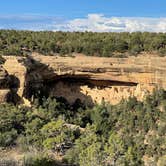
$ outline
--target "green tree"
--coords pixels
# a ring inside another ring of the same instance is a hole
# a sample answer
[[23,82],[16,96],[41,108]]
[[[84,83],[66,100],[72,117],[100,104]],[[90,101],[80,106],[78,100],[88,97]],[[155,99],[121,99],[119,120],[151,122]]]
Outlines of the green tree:
[[123,138],[118,137],[120,136],[114,132],[113,131],[110,135],[108,142],[105,147],[105,151],[106,151],[108,158],[107,156],[107,161],[112,165],[117,165],[120,161],[120,163],[123,162],[124,162],[124,161],[123,157],[124,159],[125,150],[124,143],[122,139]]
[[63,153],[65,146],[72,144],[72,141],[74,138],[72,131],[65,126],[65,122],[60,118],[56,121],[53,121],[48,123],[42,127],[41,132],[44,138],[43,143],[44,148],[50,149],[55,151],[57,152],[61,152]]

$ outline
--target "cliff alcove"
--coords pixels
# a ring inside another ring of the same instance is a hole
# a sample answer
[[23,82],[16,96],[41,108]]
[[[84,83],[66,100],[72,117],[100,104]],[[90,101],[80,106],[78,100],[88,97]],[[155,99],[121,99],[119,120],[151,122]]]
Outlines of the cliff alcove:
[[[124,82],[109,80],[94,80],[87,76],[82,76],[76,75],[78,76],[70,75],[64,75],[62,76],[56,76],[54,80],[48,81],[44,83],[47,90],[48,93],[49,91],[49,96],[54,97],[62,97],[66,99],[70,104],[72,104],[78,99],[79,99],[84,103],[89,106],[93,105],[95,103],[99,103],[103,101],[101,100],[105,100],[108,102],[112,100],[114,100],[115,96],[112,92],[119,94],[124,92],[118,92],[120,91],[124,91],[124,89],[136,88],[137,84],[138,83],[128,82]],[[124,96],[122,96],[118,99],[119,102],[123,97]]]
[[67,99],[69,103],[74,103],[78,99],[87,104],[87,105],[91,105],[95,103],[100,103],[104,100],[113,104],[117,104],[123,99],[131,97],[135,97],[139,100],[142,100],[145,96],[153,91],[155,87],[166,88],[166,82],[165,77],[166,71],[165,67],[166,61],[166,57],[149,57],[151,58],[145,56],[124,58],[112,58],[90,57],[79,55],[72,57],[46,56],[41,55],[37,54],[33,54],[28,57],[21,57],[9,56],[5,57],[6,61],[3,67],[8,73],[8,75],[14,75],[19,81],[19,86],[16,93],[21,98],[22,102],[30,104],[30,102],[34,99],[35,95],[40,93],[41,96],[59,97],[63,97]]

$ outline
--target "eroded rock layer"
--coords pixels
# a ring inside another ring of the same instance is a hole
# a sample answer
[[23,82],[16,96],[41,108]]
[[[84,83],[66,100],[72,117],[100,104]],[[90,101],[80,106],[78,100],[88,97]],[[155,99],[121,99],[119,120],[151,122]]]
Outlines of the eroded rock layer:
[[0,65],[0,103],[7,102],[8,102],[10,97],[11,91],[11,87],[13,84],[12,80],[8,73],[7,72],[3,67],[4,66]]
[[36,93],[41,93],[41,91],[49,96],[64,97],[71,103],[75,102],[76,99],[79,99],[85,103],[89,105],[95,103],[99,103],[103,100],[116,104],[123,99],[134,96],[141,100],[148,94],[152,92],[154,88],[158,87],[166,89],[166,57],[158,57],[150,55],[139,55],[138,57],[120,58],[107,58],[91,57],[80,55],[74,55],[74,57],[45,56],[36,54],[32,54],[31,56],[26,58],[16,57],[5,57],[6,61],[4,67],[9,74],[15,76],[19,81],[19,86],[17,92],[18,96],[23,99],[24,102],[31,100]]

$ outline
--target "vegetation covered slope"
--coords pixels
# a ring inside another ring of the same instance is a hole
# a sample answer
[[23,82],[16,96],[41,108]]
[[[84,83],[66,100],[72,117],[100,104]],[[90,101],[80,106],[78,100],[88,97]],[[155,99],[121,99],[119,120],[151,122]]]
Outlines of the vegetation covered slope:
[[[61,55],[74,53],[72,52],[87,54],[85,55],[113,57],[116,53],[127,53],[128,55],[132,54],[137,54],[143,51],[152,52],[150,51],[155,51],[162,55],[166,54],[166,33],[149,33],[147,32],[143,33],[139,32],[131,33],[108,33],[76,32],[71,33],[69,32],[48,32],[50,31],[42,32],[23,31],[7,30],[0,30],[0,53],[3,55],[23,55],[28,53],[26,52],[36,52],[44,54],[55,55],[57,52]],[[120,56],[123,57],[124,54]]]
[[[166,92],[159,90],[152,95],[147,97],[143,102],[138,101],[134,98],[131,98],[127,101],[123,101],[117,105],[113,106],[104,102],[100,105],[96,105],[92,108],[86,108],[78,99],[73,105],[69,105],[65,100],[49,99],[35,100],[32,108],[18,107],[13,105],[5,104],[0,104],[0,147],[6,148],[9,147],[18,147],[25,151],[31,151],[35,149],[39,152],[52,152],[52,153],[62,157],[64,163],[81,166],[108,166],[113,165],[118,166],[125,165],[138,166],[147,164],[164,166],[166,159],[166,110]],[[45,166],[53,165],[53,159],[42,157],[40,158],[36,158],[31,165],[42,165],[43,161],[45,161]]]

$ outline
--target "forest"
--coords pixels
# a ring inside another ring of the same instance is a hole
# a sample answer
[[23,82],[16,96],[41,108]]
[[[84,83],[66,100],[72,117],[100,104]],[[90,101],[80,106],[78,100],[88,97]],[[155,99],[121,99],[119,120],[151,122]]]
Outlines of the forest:
[[[116,105],[112,105],[104,101],[100,104],[96,104],[89,108],[78,99],[71,105],[63,98],[54,98],[41,96],[34,99],[31,107],[9,103],[0,104],[0,165],[11,166],[17,166],[19,161],[24,166],[142,166],[146,165],[157,166],[165,166],[166,159],[166,91],[159,89],[147,96],[142,102],[133,97],[122,101]],[[71,57],[73,53],[81,53],[90,56],[115,57],[124,57],[133,55],[137,56],[142,52],[154,52],[161,56],[166,56],[166,33],[160,33],[137,32],[133,33],[103,33],[81,32],[55,32],[43,31],[39,32],[8,30],[0,30],[0,55],[5,55],[26,56],[33,52],[48,55],[56,56],[57,54],[63,56],[67,55]],[[13,150],[21,152],[24,156],[18,161],[9,156],[5,157],[4,154]],[[3,63],[3,57],[0,61]]]
[[58,54],[62,56],[67,55],[72,55],[72,53],[82,53],[86,55],[93,56],[112,57],[116,56],[120,57],[124,57],[132,55],[137,55],[142,52],[154,52],[161,56],[166,56],[166,33],[159,33],[139,32],[129,33],[125,32],[121,33],[106,33],[84,32],[61,32],[41,31],[37,32],[29,31],[3,30],[0,30],[0,55],[15,55],[20,56],[27,55],[32,52],[40,53],[46,55],[54,55]]
[[[17,147],[21,152],[26,154],[23,161],[25,166],[60,166],[64,165],[75,166],[141,166],[148,162],[149,165],[157,165],[164,166],[166,162],[166,92],[160,89],[153,92],[153,94],[146,97],[144,101],[139,101],[135,98],[130,98],[127,100],[122,100],[118,105],[111,105],[103,101],[100,105],[98,103],[92,107],[86,107],[79,99],[72,105],[68,104],[64,98],[46,98],[44,97],[35,99],[31,108],[23,106],[19,106],[11,104],[0,104],[0,150],[9,150]],[[6,162],[8,165],[16,166],[16,162],[13,159],[0,157],[0,163]],[[59,156],[61,161],[55,159],[54,155]]]

